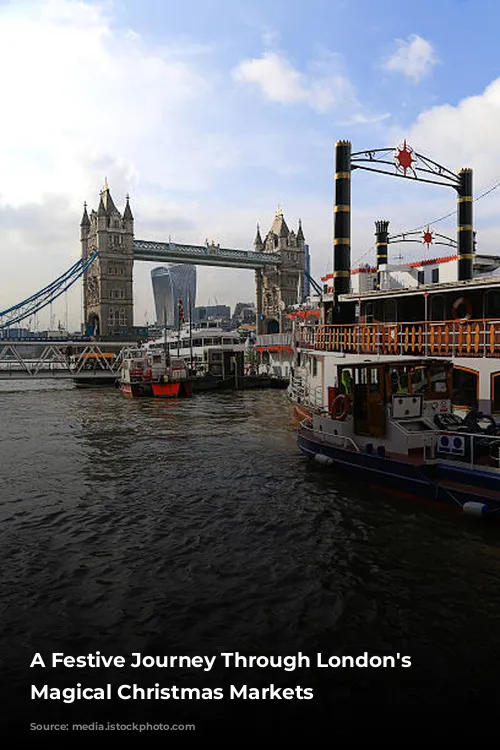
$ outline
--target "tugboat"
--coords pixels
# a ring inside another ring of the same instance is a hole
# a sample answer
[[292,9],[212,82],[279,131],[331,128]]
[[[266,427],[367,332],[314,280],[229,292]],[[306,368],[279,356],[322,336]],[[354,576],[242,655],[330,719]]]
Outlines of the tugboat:
[[161,354],[148,354],[143,350],[139,349],[132,351],[128,357],[124,358],[120,379],[120,389],[125,396],[134,398],[143,397],[171,398],[188,397],[192,396],[192,384],[193,380],[189,378],[187,368],[184,360],[180,358],[176,359],[170,358],[167,363]]
[[191,397],[193,392],[193,379],[189,375],[185,360],[181,358],[170,358],[169,366],[165,366],[165,361],[161,354],[154,354],[152,357],[152,372],[153,376],[152,389],[152,395],[157,398],[172,398]]
[[330,407],[316,412],[301,423],[297,433],[298,446],[302,452],[319,464],[339,468],[352,473],[370,484],[423,499],[446,503],[468,514],[482,516],[500,514],[500,426],[493,418],[474,409],[463,419],[452,411],[452,382],[453,364],[449,359],[398,359],[338,365],[337,380],[339,386],[330,389]]
[[153,396],[152,381],[153,376],[150,358],[146,356],[139,350],[135,350],[130,353],[130,356],[124,359],[120,375],[119,386],[122,393],[127,397],[135,398]]

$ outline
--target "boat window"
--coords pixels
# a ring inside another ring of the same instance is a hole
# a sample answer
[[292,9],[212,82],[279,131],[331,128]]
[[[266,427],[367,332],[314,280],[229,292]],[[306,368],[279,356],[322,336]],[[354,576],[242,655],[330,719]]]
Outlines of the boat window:
[[408,393],[408,367],[392,367],[389,372],[390,386],[392,394],[399,393],[397,394]]
[[485,299],[486,317],[496,317],[500,316],[500,293],[496,290],[486,292]]
[[435,321],[443,321],[445,318],[445,314],[444,297],[441,295],[432,295],[430,298],[430,320]]
[[463,406],[472,407],[477,401],[478,384],[479,372],[458,367],[454,367],[453,369],[452,384],[453,382],[452,399],[453,405],[458,406]]
[[353,390],[353,383],[352,372],[348,369],[342,369],[341,376],[341,391],[346,394],[351,395]]
[[367,379],[367,373],[366,368],[356,368],[354,371],[354,381],[356,385],[366,385]]
[[383,321],[393,323],[397,322],[397,305],[396,300],[386,300],[383,309]]
[[491,390],[492,412],[500,412],[500,371],[491,375]]
[[382,390],[380,378],[380,372],[379,368],[370,368],[369,373],[369,391],[373,393],[381,392]]
[[447,372],[445,365],[441,363],[435,363],[430,366],[429,371],[430,389],[433,395],[437,396],[446,397],[448,391]]
[[193,342],[193,346],[200,347],[198,346],[202,346],[202,340],[200,339],[194,339]]
[[411,391],[415,394],[425,394],[427,387],[427,373],[425,367],[415,367],[410,370]]
[[317,376],[317,360],[314,356],[314,358],[312,358],[312,376],[315,377]]

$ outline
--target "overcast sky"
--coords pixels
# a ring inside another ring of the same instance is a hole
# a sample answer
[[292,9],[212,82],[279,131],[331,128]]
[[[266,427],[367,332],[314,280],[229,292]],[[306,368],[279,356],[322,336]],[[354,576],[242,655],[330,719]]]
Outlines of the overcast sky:
[[[212,239],[227,247],[252,248],[256,222],[267,232],[279,203],[290,227],[296,229],[299,217],[311,249],[313,275],[318,279],[332,268],[333,143],[340,138],[351,139],[354,150],[398,145],[406,138],[411,147],[454,170],[473,166],[476,195],[500,180],[500,74],[497,49],[500,8],[495,0],[376,0],[183,0],[123,0],[103,3],[66,0],[0,1],[0,253],[0,311],[22,299],[57,277],[80,256],[79,225],[84,200],[95,209],[106,176],[117,207],[122,208],[129,192],[138,238],[200,243]],[[389,218],[393,232],[411,229],[455,209],[454,191],[355,172],[352,187],[352,263],[373,261],[374,219]],[[235,302],[254,298],[253,272],[198,267],[198,304]],[[479,251],[497,254],[500,234],[500,189],[474,206]],[[155,264],[135,264],[135,324],[154,320],[150,273]],[[66,296],[71,328],[80,325],[81,287]],[[440,249],[412,244],[397,248],[407,259],[440,255]],[[438,232],[455,235],[454,217],[435,226]],[[63,297],[53,308],[54,322],[65,317],[66,301]]]

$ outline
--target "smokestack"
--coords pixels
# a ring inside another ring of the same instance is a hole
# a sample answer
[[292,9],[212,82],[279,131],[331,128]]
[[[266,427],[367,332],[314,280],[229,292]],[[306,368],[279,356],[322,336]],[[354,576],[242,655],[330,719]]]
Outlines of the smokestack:
[[474,238],[473,225],[473,176],[472,169],[468,168],[463,168],[458,173],[459,182],[458,191],[458,224],[457,229],[458,261],[458,280],[467,280],[473,277]]
[[335,194],[334,217],[334,246],[333,261],[334,291],[336,295],[350,293],[350,265],[351,261],[350,254],[350,221],[351,199],[351,141],[338,141],[335,145]]
[[377,266],[378,272],[380,275],[380,266],[388,262],[388,233],[389,221],[385,220],[379,220],[375,222],[376,231],[375,234],[376,238],[377,258]]

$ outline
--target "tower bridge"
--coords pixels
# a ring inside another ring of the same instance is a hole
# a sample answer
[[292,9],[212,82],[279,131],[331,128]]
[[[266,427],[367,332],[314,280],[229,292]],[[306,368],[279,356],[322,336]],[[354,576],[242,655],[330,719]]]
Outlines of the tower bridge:
[[133,240],[133,255],[135,260],[162,262],[190,263],[198,265],[214,266],[236,268],[263,269],[273,264],[279,267],[282,263],[282,256],[278,253],[269,253],[221,248],[213,243],[202,246],[153,241]]
[[213,243],[204,246],[135,239],[133,217],[128,196],[123,214],[115,207],[107,182],[101,192],[98,210],[88,213],[85,205],[80,227],[81,231],[82,264],[95,254],[95,261],[85,268],[83,275],[84,297],[84,323],[87,331],[99,336],[108,336],[114,333],[129,334],[133,329],[133,266],[135,261],[174,262],[207,266],[249,269],[255,271],[257,324],[257,333],[272,333],[283,330],[284,310],[302,300],[304,287],[305,242],[300,220],[297,234],[287,228],[281,209],[277,211],[270,231],[263,242],[258,226],[253,251],[223,248]]
[[88,212],[85,204],[80,226],[81,257],[63,274],[34,294],[9,308],[0,311],[0,340],[10,338],[8,329],[31,318],[54,301],[79,280],[83,280],[84,333],[89,339],[110,341],[116,338],[131,341],[135,335],[133,301],[133,270],[135,261],[149,261],[247,269],[254,271],[256,287],[257,333],[276,333],[283,330],[286,309],[302,301],[307,284],[307,265],[305,241],[300,220],[297,233],[290,231],[279,208],[270,230],[263,241],[258,226],[253,251],[221,247],[213,242],[199,245],[136,239],[134,235],[134,220],[128,195],[123,213],[118,210],[113,200],[106,180],[104,188],[100,193],[98,209]]

